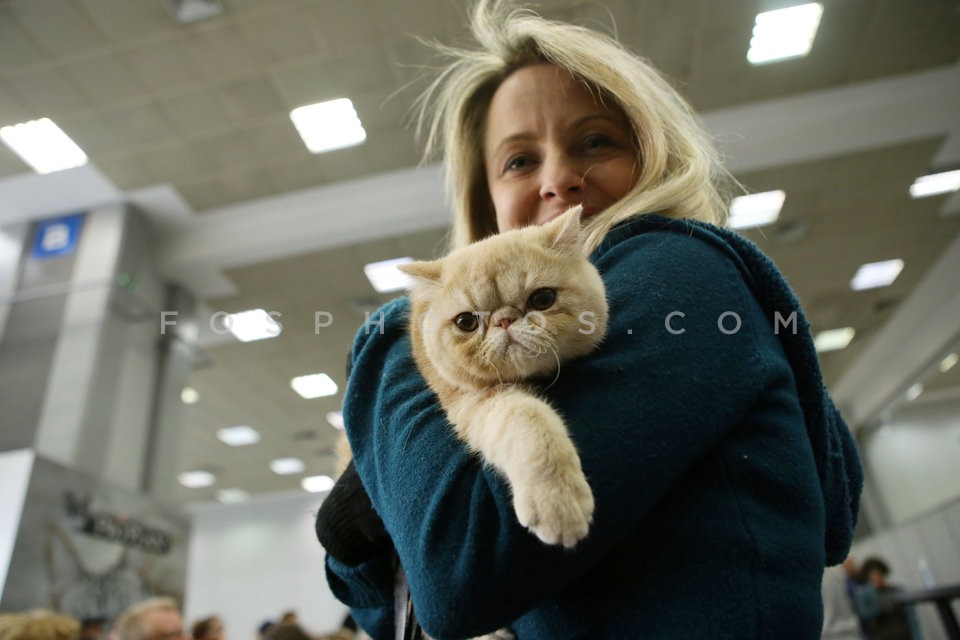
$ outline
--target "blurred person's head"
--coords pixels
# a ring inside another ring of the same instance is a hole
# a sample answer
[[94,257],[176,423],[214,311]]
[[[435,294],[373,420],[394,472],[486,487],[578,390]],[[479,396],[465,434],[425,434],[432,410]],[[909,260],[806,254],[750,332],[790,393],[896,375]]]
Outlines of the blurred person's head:
[[0,639],[5,640],[80,640],[80,622],[73,617],[46,610],[34,610],[23,613],[17,613],[0,615]]
[[184,633],[182,617],[176,603],[172,598],[162,597],[149,599],[133,605],[127,609],[117,618],[111,634],[112,640],[182,640],[189,637]]
[[888,564],[883,560],[877,557],[871,557],[864,561],[860,569],[861,583],[871,585],[878,589],[887,586],[886,579],[890,572]]
[[197,621],[193,625],[191,629],[191,634],[194,640],[224,640],[224,625],[218,616],[211,616]]
[[298,621],[298,617],[296,612],[292,610],[288,610],[283,613],[280,622],[283,623],[287,623],[296,624]]
[[859,569],[857,566],[855,558],[851,555],[848,555],[845,559],[841,565],[845,572],[850,578],[857,579],[859,573]]
[[286,622],[282,622],[272,626],[264,636],[266,640],[313,640],[297,623]]

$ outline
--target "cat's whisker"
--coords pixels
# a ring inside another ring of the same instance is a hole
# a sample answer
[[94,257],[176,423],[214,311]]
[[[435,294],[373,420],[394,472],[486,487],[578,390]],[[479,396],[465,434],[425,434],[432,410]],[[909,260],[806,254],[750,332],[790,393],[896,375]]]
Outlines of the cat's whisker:
[[555,377],[551,383],[542,390],[545,391],[554,385],[559,380],[560,372],[560,361],[557,349],[551,349],[555,357],[557,364]]
[[477,358],[487,363],[495,371],[500,385],[504,385],[504,382],[497,366],[489,359],[485,357],[481,354],[477,354]]

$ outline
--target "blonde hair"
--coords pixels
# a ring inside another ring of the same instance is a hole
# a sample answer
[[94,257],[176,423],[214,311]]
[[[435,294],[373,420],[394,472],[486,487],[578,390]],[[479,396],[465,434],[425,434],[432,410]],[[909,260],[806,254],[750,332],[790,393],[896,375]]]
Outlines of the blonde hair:
[[69,616],[46,610],[34,610],[29,612],[0,615],[0,640],[75,640],[79,638],[81,625],[79,621]]
[[434,45],[450,62],[418,99],[418,132],[426,135],[425,158],[442,149],[446,168],[447,192],[454,210],[452,248],[469,244],[497,232],[494,208],[488,190],[482,150],[487,112],[495,90],[514,70],[534,64],[548,63],[565,70],[583,82],[602,99],[614,101],[631,123],[638,156],[639,176],[635,185],[620,201],[589,220],[585,227],[587,250],[595,249],[612,226],[632,216],[653,212],[677,218],[692,218],[720,225],[726,224],[728,196],[722,194],[736,183],[722,166],[713,142],[698,121],[690,106],[654,67],[609,36],[582,27],[547,20],[526,9],[515,8],[510,0],[480,0],[473,9],[470,28],[480,48],[473,50]]
[[132,605],[122,612],[114,624],[110,636],[119,640],[143,640],[150,635],[151,630],[145,628],[144,619],[147,613],[156,610],[170,610],[179,614],[179,609],[175,600],[168,597],[153,597]]

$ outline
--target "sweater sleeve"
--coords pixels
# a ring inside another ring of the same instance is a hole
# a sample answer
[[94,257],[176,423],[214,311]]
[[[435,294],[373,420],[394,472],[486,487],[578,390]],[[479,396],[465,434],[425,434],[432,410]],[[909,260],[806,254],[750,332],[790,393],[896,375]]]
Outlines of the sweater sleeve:
[[696,461],[734,429],[759,396],[769,376],[759,336],[772,331],[729,255],[701,240],[676,233],[649,232],[618,242],[594,258],[606,284],[610,308],[609,328],[600,348],[589,356],[563,365],[558,381],[542,392],[565,420],[595,497],[596,509],[589,535],[573,551],[543,544],[517,522],[506,482],[460,444],[412,359],[406,328],[407,302],[398,300],[384,308],[380,323],[368,322],[358,335],[353,352],[354,369],[346,394],[344,412],[357,469],[393,540],[407,575],[418,616],[426,632],[435,637],[469,637],[503,627],[572,586],[638,527],[658,500]]

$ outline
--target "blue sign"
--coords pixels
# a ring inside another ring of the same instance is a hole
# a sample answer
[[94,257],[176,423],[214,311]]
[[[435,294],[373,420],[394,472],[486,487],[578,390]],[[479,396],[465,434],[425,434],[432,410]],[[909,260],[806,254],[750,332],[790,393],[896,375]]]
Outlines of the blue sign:
[[38,224],[32,252],[32,258],[41,260],[66,256],[75,253],[78,244],[78,240],[82,226],[84,214],[76,214],[68,216],[43,221]]

